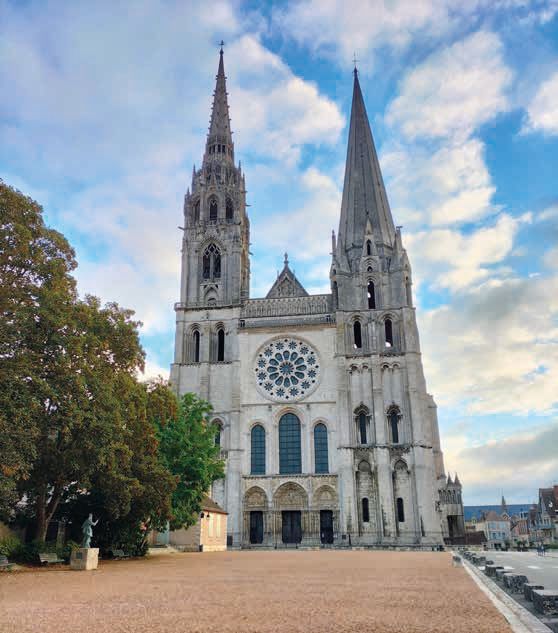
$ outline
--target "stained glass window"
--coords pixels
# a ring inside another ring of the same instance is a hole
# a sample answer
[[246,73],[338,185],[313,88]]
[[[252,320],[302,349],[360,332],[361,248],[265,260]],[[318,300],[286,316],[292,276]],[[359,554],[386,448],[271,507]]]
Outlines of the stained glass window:
[[251,475],[265,475],[265,430],[261,425],[257,425],[252,428],[251,435]]
[[279,423],[279,446],[280,468],[280,474],[294,474],[301,473],[302,468],[301,463],[301,443],[300,422],[296,415],[290,413],[283,415]]
[[315,464],[315,472],[318,474],[327,473],[329,472],[328,465],[328,446],[327,429],[325,425],[320,423],[314,427],[314,442]]

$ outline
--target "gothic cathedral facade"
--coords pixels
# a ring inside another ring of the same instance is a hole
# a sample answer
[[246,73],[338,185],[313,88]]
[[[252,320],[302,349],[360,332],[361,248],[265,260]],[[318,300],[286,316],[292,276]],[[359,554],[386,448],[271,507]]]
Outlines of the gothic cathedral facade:
[[236,547],[307,545],[342,545],[434,547],[462,526],[460,485],[448,494],[434,400],[426,391],[411,286],[411,270],[399,228],[394,226],[356,70],[354,84],[346,166],[338,236],[332,235],[331,294],[309,295],[293,273],[285,256],[284,268],[265,298],[250,298],[250,224],[246,207],[245,177],[234,156],[223,57],[221,50],[209,131],[201,168],[193,170],[191,188],[185,196],[180,302],[176,304],[176,344],[170,379],[178,394],[193,392],[212,403],[227,476],[213,485],[212,497],[228,511],[228,546]]

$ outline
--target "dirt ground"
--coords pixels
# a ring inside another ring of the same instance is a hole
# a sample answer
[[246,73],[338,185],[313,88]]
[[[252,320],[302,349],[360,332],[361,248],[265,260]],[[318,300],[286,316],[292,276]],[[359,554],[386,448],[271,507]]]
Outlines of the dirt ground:
[[347,632],[402,633],[428,632],[437,633],[510,633],[511,629],[463,568],[453,568],[448,553],[348,551],[282,551],[173,554],[140,560],[101,562],[98,570],[90,572],[62,570],[0,573],[0,631],[12,633],[42,632],[71,633],[187,633],[196,632],[243,633],[266,632],[343,633]]

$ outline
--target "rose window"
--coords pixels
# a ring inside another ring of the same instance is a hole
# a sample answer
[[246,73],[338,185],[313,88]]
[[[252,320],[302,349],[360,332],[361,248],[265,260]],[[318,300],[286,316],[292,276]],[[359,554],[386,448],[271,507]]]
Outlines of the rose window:
[[313,391],[318,384],[320,368],[317,353],[306,342],[293,338],[281,338],[268,343],[260,350],[256,358],[254,371],[257,385],[261,393],[270,399],[283,402],[296,400],[304,397]]

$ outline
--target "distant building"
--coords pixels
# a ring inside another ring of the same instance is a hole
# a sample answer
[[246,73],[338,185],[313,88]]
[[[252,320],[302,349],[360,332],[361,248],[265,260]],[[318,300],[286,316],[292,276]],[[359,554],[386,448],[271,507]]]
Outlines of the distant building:
[[533,541],[537,543],[543,543],[548,544],[558,541],[558,484],[550,488],[543,488],[539,489],[539,497],[534,526],[534,536]]
[[152,533],[152,545],[170,545],[180,550],[194,552],[223,551],[227,549],[227,512],[210,498],[206,497],[203,502],[201,511],[197,522],[188,528],[156,533]]
[[453,481],[449,473],[446,481],[442,475],[439,486],[440,508],[442,516],[442,526],[444,541],[448,544],[465,544],[465,533],[464,510],[462,500],[462,487],[457,472]]

